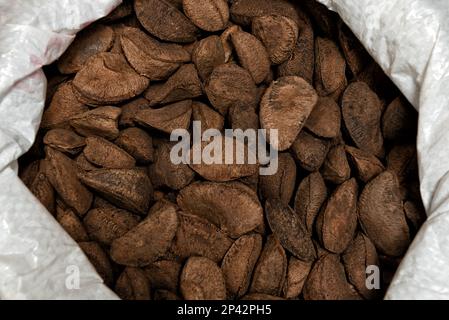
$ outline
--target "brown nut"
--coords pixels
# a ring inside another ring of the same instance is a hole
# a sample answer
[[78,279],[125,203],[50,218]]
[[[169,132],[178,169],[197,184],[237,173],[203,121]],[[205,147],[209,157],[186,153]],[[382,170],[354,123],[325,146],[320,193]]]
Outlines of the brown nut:
[[64,209],[60,206],[57,206],[56,213],[56,219],[58,222],[64,229],[74,240],[78,242],[89,241],[89,237],[87,233],[85,228],[77,215],[70,209]]
[[150,106],[155,106],[159,104],[166,104],[198,97],[202,95],[202,85],[198,76],[197,70],[193,64],[187,64],[182,66],[164,83],[151,86],[149,88],[145,93],[145,97],[150,101]]
[[325,98],[319,98],[318,102],[312,111],[310,115],[305,124],[306,128],[316,135],[323,138],[336,138],[340,134],[341,122],[341,112],[340,108],[337,104],[333,99],[324,97]]
[[68,206],[72,208],[80,215],[84,215],[90,207],[93,199],[92,193],[91,193],[82,185],[77,176],[77,168],[75,162],[60,152],[47,147],[46,150],[46,166],[45,173],[48,179],[58,194]]
[[182,271],[180,279],[180,290],[183,296],[187,300],[224,300],[226,297],[226,290],[225,281],[221,270],[215,262],[204,257],[190,257],[187,261]]
[[[272,83],[263,96],[260,105],[260,117],[261,127],[268,130],[269,141],[278,151],[283,151],[289,148],[293,143],[303,127],[307,119],[318,101],[318,97],[314,89],[304,79],[294,76],[290,76],[277,79]],[[278,143],[272,140],[269,129],[277,129],[279,133]]]
[[317,233],[319,238],[325,249],[331,252],[339,254],[343,252],[348,246],[354,237],[357,226],[357,206],[358,186],[356,180],[353,178],[340,185],[329,198],[329,199],[322,209],[317,219]]
[[263,224],[263,210],[255,192],[245,185],[238,182],[215,183],[213,182],[203,182],[191,184],[180,191],[177,201],[183,211],[205,218],[220,228],[227,233],[233,238],[237,238],[246,233],[255,229],[259,226]]
[[85,184],[113,203],[120,207],[142,215],[146,214],[151,200],[153,196],[153,188],[150,180],[145,171],[138,169],[99,169],[88,172],[79,174],[80,180]]
[[228,4],[226,0],[182,0],[183,9],[187,17],[198,27],[206,31],[213,32],[218,31],[223,29],[227,26],[229,19],[229,9]]
[[205,84],[205,91],[209,100],[213,107],[223,115],[226,115],[230,107],[237,105],[245,105],[256,106],[257,102],[256,91],[257,91],[255,83],[248,71],[232,63],[228,63],[219,66],[214,69]]
[[292,156],[288,153],[281,153],[278,157],[278,171],[273,175],[260,176],[259,181],[260,194],[262,199],[279,199],[283,204],[288,205],[293,194],[295,187],[297,171],[296,164]]
[[409,231],[403,209],[400,193],[398,180],[395,174],[390,171],[385,171],[368,183],[365,187],[360,196],[359,203],[359,218],[362,226],[367,235],[373,242],[377,249],[382,253],[391,256],[399,256],[404,253],[410,242]]
[[304,223],[309,233],[312,233],[314,223],[315,219],[319,212],[321,207],[327,198],[327,189],[324,180],[319,172],[312,173],[302,180],[298,187],[295,197],[294,206],[295,211]]
[[221,39],[217,35],[213,35],[199,41],[194,47],[192,54],[192,59],[198,71],[200,77],[204,82],[209,77],[215,67],[225,63],[225,53]]
[[45,129],[60,128],[68,128],[70,119],[75,116],[83,113],[89,110],[87,106],[77,100],[71,81],[62,84],[57,88],[55,92],[48,108],[44,111],[41,123],[41,127]]
[[168,1],[164,0],[136,0],[134,3],[134,9],[137,17],[141,24],[148,32],[162,40],[177,42],[191,42],[195,41],[199,31],[198,29],[178,8]]
[[170,134],[177,129],[189,129],[192,111],[192,100],[185,100],[183,101],[174,103],[164,107],[156,109],[149,108],[138,112],[135,117],[135,121],[143,125],[151,127]]
[[136,96],[143,92],[149,86],[149,80],[146,78],[137,74],[128,64],[125,58],[121,54],[107,53],[101,53],[89,59],[84,66],[76,75],[73,81],[73,86],[78,92],[89,104],[98,105],[112,104],[127,100]]
[[266,48],[272,64],[277,65],[282,63],[289,59],[292,53],[295,48],[299,33],[298,25],[291,19],[285,16],[269,15],[257,17],[252,21],[252,33],[259,39],[260,39]]
[[347,280],[343,266],[338,255],[332,254],[325,254],[315,263],[308,277],[304,286],[303,293],[305,300],[359,300],[360,298],[355,291],[354,292]]
[[317,170],[321,167],[325,160],[329,150],[330,146],[329,141],[322,139],[317,138],[303,129],[296,138],[291,148],[294,156],[298,161],[300,166],[306,170],[312,172]]
[[118,120],[121,114],[121,109],[116,107],[108,106],[100,107],[95,109],[75,116],[71,118],[70,124],[80,135],[85,136],[90,136],[94,135],[102,137],[111,140],[116,138],[119,134],[118,124]]
[[238,29],[237,31],[231,33],[231,39],[241,65],[250,73],[255,83],[258,84],[265,80],[268,76],[270,72],[270,61],[266,49],[260,41],[256,37],[251,34]]
[[190,54],[179,45],[175,44],[162,43],[152,38],[136,28],[128,28],[123,29],[121,37],[121,45],[128,62],[139,74],[147,77],[151,80],[165,80],[184,63],[190,61]]
[[139,128],[133,128],[132,127],[120,131],[118,138],[113,142],[118,146],[124,150],[134,158],[135,158],[137,162],[143,164],[147,164],[153,161],[153,152],[154,154],[153,146],[152,137],[143,130]]
[[91,239],[105,245],[110,245],[115,239],[120,237],[133,228],[139,223],[140,219],[139,217],[127,211],[117,208],[111,207],[109,208],[98,208],[90,210],[86,215],[83,220],[84,225]]
[[265,204],[265,210],[269,226],[283,247],[299,259],[306,261],[314,261],[316,253],[312,242],[311,235],[307,230],[303,220],[287,205],[282,204],[279,200],[268,199]]
[[115,291],[119,297],[125,300],[151,300],[151,295],[150,286],[148,280],[142,270],[138,268],[127,267],[121,274],[117,280],[115,287]]
[[253,270],[258,259],[262,248],[262,237],[257,234],[251,234],[247,235],[244,235],[235,241],[224,257],[221,266],[224,276],[229,298],[239,298],[245,294],[249,287]]
[[148,265],[154,262],[163,256],[168,250],[172,242],[177,230],[179,222],[176,207],[165,202],[163,203],[156,203],[146,218],[135,227],[123,235],[112,242],[110,254],[112,259],[117,263],[122,265],[138,267]]
[[326,159],[323,164],[322,169],[322,175],[325,180],[330,182],[334,184],[341,184],[351,178],[351,171],[346,154],[344,145],[338,145],[331,148],[328,153]]
[[105,168],[135,168],[135,159],[124,150],[112,143],[103,138],[99,137],[92,136],[87,138],[86,139],[86,146],[83,151],[84,154],[87,160],[97,166]]
[[287,258],[284,249],[274,235],[270,235],[267,240],[264,246],[255,268],[252,281],[249,292],[252,293],[258,293],[276,296],[280,296],[285,281],[287,269]]
[[170,156],[174,143],[168,142],[163,142],[158,145],[155,150],[155,162],[149,166],[149,175],[153,184],[154,184],[155,188],[166,187],[175,190],[181,189],[189,184],[193,181],[195,174],[193,170],[188,165],[183,163],[175,164],[172,162]]
[[197,216],[185,214],[180,214],[179,217],[180,223],[170,251],[174,256],[182,259],[186,259],[191,256],[204,256],[218,263],[221,261],[232,244],[233,240],[217,227],[206,220]]
[[347,87],[342,99],[342,113],[346,128],[351,138],[358,148],[371,153],[380,158],[384,153],[383,146],[383,138],[381,132],[381,111],[379,98],[364,82],[354,82]]
[[112,47],[114,39],[114,32],[111,27],[102,25],[96,25],[96,26],[85,29],[78,34],[73,42],[60,58],[57,65],[60,72],[64,74],[69,74],[78,72],[82,68],[89,58],[99,53],[108,51]]

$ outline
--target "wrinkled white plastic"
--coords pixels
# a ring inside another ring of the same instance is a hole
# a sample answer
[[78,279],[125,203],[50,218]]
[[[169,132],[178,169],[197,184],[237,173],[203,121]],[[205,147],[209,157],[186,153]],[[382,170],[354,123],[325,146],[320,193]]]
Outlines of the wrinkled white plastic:
[[[110,12],[122,0],[0,0],[0,267],[0,299],[56,299],[112,299],[117,298],[102,282],[79,248],[17,178],[16,159],[30,148],[36,134],[44,104],[45,78],[40,68],[58,58],[73,39],[73,35],[88,24]],[[449,299],[449,147],[449,54],[449,0],[318,0],[340,14],[372,55],[419,112],[418,154],[423,201],[429,217],[408,251],[387,293],[386,299]],[[80,289],[68,289],[66,285],[71,265],[80,269]]]
[[[90,23],[108,14],[122,0],[0,0],[0,299],[117,299],[116,295],[105,286],[78,246],[65,232],[28,190],[17,177],[17,158],[28,150],[33,142],[38,128],[45,99],[46,80],[41,67],[52,62],[62,54],[74,38],[75,33]],[[76,278],[79,270],[79,289]]]
[[384,70],[419,112],[419,123],[417,144],[422,196],[429,219],[422,228],[409,249],[395,276],[386,296],[387,299],[449,299],[449,133],[449,1],[445,0],[319,0],[341,16]]

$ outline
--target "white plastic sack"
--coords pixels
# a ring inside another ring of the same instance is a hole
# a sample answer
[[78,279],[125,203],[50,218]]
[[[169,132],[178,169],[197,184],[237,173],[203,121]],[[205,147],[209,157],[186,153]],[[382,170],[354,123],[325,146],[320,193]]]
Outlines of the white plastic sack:
[[[45,101],[46,80],[41,67],[54,61],[62,54],[74,38],[75,33],[90,23],[108,14],[122,0],[0,0],[0,299],[113,299],[118,297],[102,284],[101,279],[87,260],[80,249],[22,183],[17,176],[17,159],[30,148],[36,135]],[[80,283],[77,290],[76,278],[78,271]]]
[[318,0],[340,15],[383,69],[419,112],[418,140],[417,144],[422,196],[428,219],[409,249],[395,276],[386,296],[387,299],[449,299],[449,145],[449,1],[445,0]]
[[[122,0],[0,0],[0,266],[0,298],[67,298],[117,298],[104,285],[77,246],[30,193],[17,177],[16,159],[29,149],[35,137],[44,105],[45,79],[39,67],[54,61],[67,47],[77,31],[111,11]],[[445,0],[318,0],[333,10],[338,12],[381,66],[420,113],[418,147],[422,196],[429,218],[414,241],[400,267],[387,294],[387,299],[449,299],[449,276],[446,272],[449,260],[449,160],[449,132],[446,128],[449,118],[449,2]],[[79,291],[66,288],[67,270],[71,265],[79,268],[81,280]]]

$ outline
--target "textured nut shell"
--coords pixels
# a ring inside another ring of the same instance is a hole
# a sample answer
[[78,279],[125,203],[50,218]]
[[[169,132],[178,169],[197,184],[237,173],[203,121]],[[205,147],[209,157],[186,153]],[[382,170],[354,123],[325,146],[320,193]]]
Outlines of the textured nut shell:
[[179,10],[172,4],[168,1],[164,0],[136,0],[134,3],[134,10],[139,21],[146,30],[153,35],[163,40],[182,43],[195,41],[199,31],[195,25]]
[[138,169],[98,169],[88,172],[79,174],[81,181],[86,185],[96,191],[106,199],[120,207],[140,214],[146,214],[151,200],[153,196],[153,188],[150,180],[145,171]]
[[360,232],[342,256],[343,261],[348,279],[362,296],[367,299],[374,299],[378,293],[376,290],[371,290],[366,287],[366,269],[369,265],[378,267],[379,263],[376,250],[372,242],[363,234]]
[[341,253],[348,247],[354,236],[357,225],[357,206],[358,186],[356,180],[352,178],[338,187],[330,197],[320,214],[317,221],[317,233],[325,249],[334,253]]
[[233,243],[233,240],[217,227],[206,220],[193,215],[181,214],[179,216],[180,223],[170,251],[172,253],[178,258],[185,259],[191,256],[204,256],[218,263],[221,261]]
[[160,205],[156,204],[154,209],[152,209],[147,217],[140,223],[121,237],[116,239],[112,242],[110,254],[112,259],[117,263],[129,266],[144,266],[154,262],[163,256],[169,248],[175,235],[179,222],[176,207],[167,203]]
[[348,180],[351,176],[351,169],[349,165],[344,146],[342,145],[338,145],[331,148],[328,153],[325,161],[322,167],[322,175],[325,180],[331,182],[335,184],[340,184]]
[[89,58],[99,53],[107,51],[112,47],[114,39],[114,32],[111,27],[102,25],[97,25],[82,31],[77,35],[74,41],[60,58],[57,65],[60,72],[64,74],[69,74],[78,72],[83,66]]
[[134,119],[136,115],[139,111],[144,110],[150,108],[150,102],[146,99],[141,97],[133,100],[121,106],[121,110],[122,112],[119,121],[119,125],[122,127],[131,127],[135,126]]
[[149,89],[145,92],[145,96],[150,102],[150,106],[155,106],[159,104],[166,104],[198,97],[202,95],[202,85],[195,67],[193,64],[185,64],[178,69],[165,83],[157,84],[149,87]]
[[404,253],[410,242],[409,232],[402,205],[397,177],[392,171],[385,171],[368,183],[365,187],[360,196],[359,203],[359,218],[362,226],[367,235],[373,242],[376,247],[381,253],[392,256],[399,256]]
[[180,102],[174,103],[164,107],[156,109],[151,109],[151,108],[139,111],[135,117],[135,121],[146,126],[152,127],[169,134],[176,129],[189,129],[192,111],[192,100],[186,100]]
[[341,111],[339,106],[334,100],[330,98],[323,97],[319,98],[318,102],[312,111],[310,115],[305,124],[305,127],[317,136],[325,138],[335,138],[339,135],[341,126]]
[[204,82],[209,77],[215,67],[225,63],[225,53],[223,45],[221,39],[217,35],[213,35],[199,41],[194,47],[192,54],[192,59],[198,71],[200,77]]
[[248,71],[232,63],[228,63],[219,66],[214,69],[205,84],[205,91],[209,100],[213,107],[223,115],[227,114],[229,108],[235,105],[245,105],[256,106],[257,102],[257,89],[254,81]]
[[192,120],[201,122],[201,129],[202,133],[209,129],[216,129],[221,131],[224,126],[224,118],[222,115],[203,103],[195,101],[192,105]]
[[139,162],[139,163],[146,164],[153,161],[153,148],[152,137],[143,130],[139,128],[128,128],[121,131],[118,138],[113,142],[118,146],[124,150]]
[[398,140],[405,139],[409,138],[414,135],[416,131],[417,121],[417,114],[413,107],[408,104],[403,97],[398,97],[389,104],[384,112],[382,119],[382,130],[384,138],[390,140]]
[[57,128],[59,127],[61,128],[68,127],[69,120],[74,116],[81,114],[89,110],[87,106],[82,103],[78,101],[73,91],[72,82],[67,82],[62,84],[58,87],[51,100],[49,107],[44,111],[41,122],[41,127],[45,129]]
[[89,237],[82,223],[76,214],[70,209],[64,209],[58,206],[56,212],[56,219],[58,222],[64,229],[74,240],[78,242],[89,241]]
[[[233,238],[237,238],[246,233],[255,229],[259,226],[263,224],[263,210],[255,192],[244,184],[237,182],[217,183],[211,182],[193,183],[181,190],[178,196],[177,201],[183,211],[205,218],[220,228],[227,233]],[[234,199],[230,203],[224,199]]]
[[151,300],[151,295],[150,286],[148,280],[142,270],[138,268],[127,267],[122,273],[117,280],[115,287],[115,291],[119,297],[125,300]]
[[262,129],[276,129],[279,131],[278,144],[274,141],[272,141],[268,131],[270,145],[271,144],[280,151],[284,151],[290,147],[301,130],[310,114],[318,101],[318,97],[315,91],[304,79],[294,76],[280,78],[272,83],[263,96],[260,105],[260,120]]
[[121,54],[107,53],[101,53],[89,59],[84,66],[76,75],[73,81],[74,87],[81,95],[98,104],[104,104],[117,103],[135,97],[144,91],[149,86],[149,80],[146,78],[137,74],[128,64],[125,58]]
[[266,49],[261,42],[256,37],[249,33],[240,30],[235,32],[231,33],[231,39],[241,65],[250,73],[256,84],[259,84],[267,78],[270,72],[270,61]]
[[245,235],[236,240],[226,254],[222,261],[221,268],[223,272],[229,297],[232,298],[236,297],[238,298],[244,295],[248,291],[253,270],[261,252],[262,248],[262,237],[257,234],[248,234],[250,235]]
[[304,223],[309,233],[312,232],[315,219],[319,212],[321,207],[327,198],[327,189],[323,179],[319,172],[314,172],[302,180],[298,187],[295,197],[294,207],[295,211]]
[[[259,167],[257,163],[250,163],[249,159],[253,158],[254,162],[257,162],[257,156],[253,150],[239,151],[247,149],[247,145],[241,140],[235,138],[224,136],[219,136],[214,138],[214,142],[221,145],[221,154],[214,153],[216,148],[211,149],[208,142],[202,142],[200,146],[198,143],[193,145],[190,151],[190,159],[194,159],[195,150],[201,150],[202,158],[201,163],[197,164],[191,163],[190,166],[193,170],[207,180],[218,182],[224,182],[238,179],[244,177],[250,176],[257,173]],[[227,164],[225,157],[230,155],[226,153],[226,145],[232,146],[232,157],[234,160],[232,164]],[[203,160],[206,153],[212,159],[221,158],[221,163],[216,163],[208,164]],[[235,159],[244,154],[243,163],[241,164],[236,163]]]
[[360,299],[356,293],[351,288],[346,278],[345,271],[338,255],[332,254],[325,254],[315,263],[305,283],[303,291],[304,298],[307,300],[349,300]]
[[226,290],[225,281],[221,270],[216,263],[211,260],[204,257],[190,257],[185,264],[180,277],[180,290],[183,296],[187,300],[222,300],[226,299]]
[[90,207],[93,199],[92,193],[89,192],[80,182],[77,177],[77,167],[73,160],[72,160],[60,152],[50,148],[46,148],[46,159],[47,168],[45,173],[50,182],[58,194],[68,206],[72,208],[80,215],[84,215]]
[[111,140],[116,138],[119,134],[118,124],[118,120],[121,114],[121,109],[117,107],[107,106],[94,109],[75,116],[71,119],[70,123],[73,128],[81,135],[86,136],[90,136],[94,135],[102,137]]
[[280,199],[281,202],[286,205],[289,203],[295,188],[297,171],[296,164],[292,156],[288,153],[281,153],[278,157],[278,171],[273,175],[259,176],[259,186],[260,194],[262,199],[267,199],[271,198],[276,199]]
[[139,217],[127,211],[110,206],[110,208],[96,208],[89,211],[86,215],[83,220],[84,225],[91,239],[96,241],[102,244],[109,245],[111,244],[113,240],[122,236],[137,225],[140,221]]
[[198,27],[206,31],[213,32],[218,31],[223,29],[227,26],[229,19],[229,8],[226,0],[183,0],[182,2],[184,11],[187,17]]
[[346,128],[351,138],[358,148],[371,153],[380,157],[384,154],[383,145],[383,139],[380,128],[381,112],[380,101],[376,94],[363,82],[354,82],[347,87],[342,99],[342,113]]
[[292,256],[289,260],[286,281],[283,290],[283,294],[286,299],[294,299],[298,297],[301,293],[306,280],[312,267],[312,262],[306,262],[299,260]]
[[289,76],[298,76],[304,78],[308,83],[313,84],[315,61],[315,55],[314,32],[311,26],[306,23],[302,23],[296,45],[289,59],[283,63],[278,68],[278,77]]
[[270,235],[267,240],[262,251],[255,268],[252,281],[249,292],[252,293],[261,293],[276,296],[280,295],[285,281],[287,269],[287,258],[284,250],[275,236]]
[[121,45],[125,56],[132,67],[140,74],[147,77],[151,80],[164,80],[179,68],[181,64],[190,61],[190,54],[181,46],[176,44],[162,43],[150,37],[143,32],[136,28],[130,28],[128,27],[123,30],[121,37]]
[[143,268],[143,271],[150,282],[152,289],[162,289],[177,292],[179,278],[182,266],[179,262],[171,260],[159,260]]
[[86,146],[83,151],[86,158],[92,163],[98,166],[106,168],[131,168],[135,167],[135,159],[124,150],[112,143],[103,138],[99,137],[92,136],[87,138],[86,139]]
[[346,62],[349,69],[355,77],[357,76],[366,66],[371,59],[369,55],[361,43],[351,31],[345,24],[341,22],[338,29],[338,36],[340,47],[345,57]]
[[330,146],[329,141],[327,140],[317,138],[312,135],[304,130],[302,130],[296,138],[291,147],[293,154],[298,161],[301,167],[308,171],[312,172],[317,170],[321,167],[324,162],[329,150]]
[[195,174],[193,170],[185,163],[175,164],[171,161],[170,154],[174,143],[160,143],[155,150],[155,162],[149,166],[149,175],[153,184],[154,184],[155,188],[163,187],[167,187],[174,190],[179,190],[191,183],[193,181]]
[[298,40],[299,30],[298,25],[291,19],[285,16],[269,15],[271,16],[264,16],[256,17],[252,22],[252,32],[256,37],[262,41],[267,50],[271,63],[276,65],[285,62],[291,55],[296,46],[297,38]]
[[296,257],[304,261],[313,261],[315,258],[315,251],[310,233],[308,232],[304,223],[300,218],[288,205],[284,205],[277,200],[270,199],[265,202],[265,210],[268,223],[273,233],[279,240],[282,246]]
[[315,57],[316,61],[315,74],[315,86],[320,96],[327,96],[334,93],[338,90],[345,84],[346,80],[345,72],[346,68],[346,64],[344,59],[335,43],[331,40],[318,37],[315,42]]
[[239,0],[235,1],[232,1],[232,5],[230,9],[232,20],[241,25],[250,25],[252,20],[256,17],[268,15],[279,15],[288,17],[298,23],[301,19],[299,11],[299,8],[289,1],[283,0]]
[[366,183],[378,175],[386,169],[378,158],[373,155],[369,153],[353,147],[347,146],[345,148],[348,155],[350,161],[357,172],[357,177],[362,181]]
[[84,147],[85,143],[84,139],[71,130],[65,129],[53,129],[48,131],[44,137],[43,142],[47,145],[59,151],[64,152],[70,154],[76,154]]

